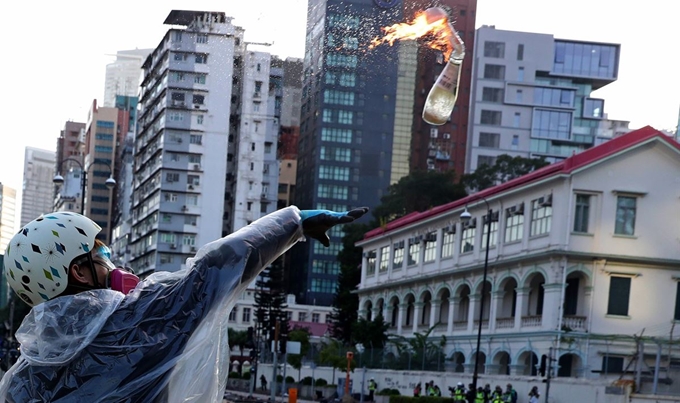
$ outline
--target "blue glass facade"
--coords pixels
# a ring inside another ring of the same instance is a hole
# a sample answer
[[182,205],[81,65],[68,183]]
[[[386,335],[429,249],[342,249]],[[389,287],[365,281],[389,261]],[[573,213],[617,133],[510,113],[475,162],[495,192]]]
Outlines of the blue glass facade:
[[[395,108],[397,69],[397,47],[382,46],[375,49],[368,48],[371,39],[381,34],[380,28],[402,21],[401,1],[384,2],[369,0],[310,0],[308,8],[307,39],[305,54],[297,182],[295,203],[302,209],[318,208],[322,209],[343,210],[359,206],[376,207],[390,182],[392,139]],[[315,241],[299,244],[293,252],[293,269],[291,285],[300,302],[331,305],[339,271],[337,255],[341,248],[342,233],[340,229],[331,231],[331,248],[325,248]]]

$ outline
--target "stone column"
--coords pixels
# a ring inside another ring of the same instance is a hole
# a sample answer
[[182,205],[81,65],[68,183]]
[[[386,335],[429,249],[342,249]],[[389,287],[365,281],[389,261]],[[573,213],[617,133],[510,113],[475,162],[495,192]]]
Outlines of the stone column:
[[515,313],[515,329],[521,329],[521,324],[522,316],[525,315],[526,309],[525,307],[528,302],[528,298],[530,290],[530,288],[527,287],[523,288],[516,288],[517,294],[517,299]]
[[451,335],[453,333],[454,319],[454,311],[456,307],[457,309],[458,304],[454,304],[455,301],[460,301],[460,298],[455,298],[452,296],[450,296],[449,299],[448,323],[447,326],[447,335]]
[[422,311],[424,304],[423,302],[415,302],[414,305],[413,317],[412,330],[413,333],[417,332],[421,317]]
[[545,330],[552,329],[557,329],[559,321],[559,316],[562,315],[562,309],[563,301],[562,303],[563,290],[567,285],[560,283],[543,284],[544,292],[544,296],[541,328]]
[[406,307],[407,309],[408,304],[402,303],[399,304],[399,309],[397,323],[397,334],[401,335],[402,333],[403,324],[405,313]]
[[441,300],[431,300],[430,314],[429,321],[429,326],[427,327],[431,327],[438,323],[437,322],[439,317],[441,306]]
[[489,317],[489,331],[492,332],[496,329],[496,319],[498,316],[499,309],[499,305],[502,303],[505,292],[504,289],[500,291],[493,291],[491,294],[491,303]]
[[477,312],[479,306],[481,302],[481,294],[471,294],[469,297],[470,303],[468,315],[468,327],[467,331],[470,333],[478,330],[477,326],[475,325],[475,321],[479,319]]

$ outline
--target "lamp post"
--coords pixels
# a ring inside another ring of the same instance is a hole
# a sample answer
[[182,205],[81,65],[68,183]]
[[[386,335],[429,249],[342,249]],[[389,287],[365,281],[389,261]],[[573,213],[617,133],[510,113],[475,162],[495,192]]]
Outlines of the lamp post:
[[[477,391],[479,360],[482,326],[484,307],[484,290],[487,279],[489,254],[489,250],[491,234],[492,211],[487,200],[482,197],[482,199],[486,204],[487,210],[486,221],[487,229],[485,257],[483,272],[483,277],[481,289],[481,296],[477,337],[476,346],[475,363],[473,375],[472,386],[473,390]],[[460,216],[462,222],[467,223],[471,219],[471,215],[468,211],[467,206]]]
[[[87,172],[94,164],[102,164],[108,166],[109,170],[109,178],[105,182],[106,187],[110,190],[116,185],[116,181],[112,176],[112,169],[109,163],[101,160],[95,159],[85,168],[79,160],[72,158],[67,158],[62,161],[61,165],[68,161],[74,162],[81,168],[81,215],[85,215],[84,207],[85,203],[85,195],[87,184]],[[53,179],[53,183],[60,185],[64,183],[64,177],[58,172]]]

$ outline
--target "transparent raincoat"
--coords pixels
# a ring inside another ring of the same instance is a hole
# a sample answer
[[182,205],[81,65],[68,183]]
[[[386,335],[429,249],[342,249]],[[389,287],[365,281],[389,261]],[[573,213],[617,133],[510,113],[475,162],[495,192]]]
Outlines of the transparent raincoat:
[[194,258],[188,260],[186,270],[173,273],[161,272],[151,275],[127,295],[111,290],[94,290],[53,299],[33,308],[15,335],[21,344],[21,357],[0,382],[0,402],[221,402],[229,369],[229,350],[227,336],[228,315],[236,299],[261,270],[303,238],[300,209],[289,207],[266,216],[226,237],[213,242],[200,249]]

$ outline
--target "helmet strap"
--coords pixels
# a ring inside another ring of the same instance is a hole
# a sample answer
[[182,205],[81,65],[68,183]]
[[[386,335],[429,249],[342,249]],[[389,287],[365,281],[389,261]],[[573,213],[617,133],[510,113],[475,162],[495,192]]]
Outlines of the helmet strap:
[[94,262],[92,258],[92,253],[91,251],[87,253],[87,258],[89,263],[94,285],[93,289],[101,289],[106,288],[105,285],[101,285],[98,280],[98,276],[95,267]]

